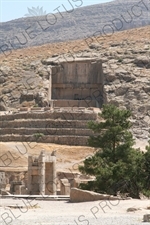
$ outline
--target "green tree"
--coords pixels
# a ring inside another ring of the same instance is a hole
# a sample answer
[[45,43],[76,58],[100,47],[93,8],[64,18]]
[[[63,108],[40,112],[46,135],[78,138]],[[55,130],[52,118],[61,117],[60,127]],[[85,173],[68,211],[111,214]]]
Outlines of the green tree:
[[141,181],[141,177],[143,174],[144,157],[140,149],[133,149],[134,141],[132,134],[129,130],[131,128],[131,124],[129,119],[132,113],[128,110],[122,110],[113,105],[104,105],[102,111],[99,115],[99,121],[97,122],[90,121],[88,125],[90,129],[92,129],[94,133],[89,139],[89,145],[98,149],[92,157],[88,158],[84,161],[84,165],[79,167],[79,169],[82,173],[95,176],[95,181],[88,182],[88,184],[81,185],[81,188],[96,191],[98,192],[111,194],[115,195],[119,191],[125,193],[129,193],[130,196],[138,198],[141,191],[143,187],[143,183]]
[[143,193],[148,196],[150,197],[150,141],[149,139],[148,146],[146,146],[146,150],[147,150],[144,155],[144,170],[143,177],[144,185],[144,189]]

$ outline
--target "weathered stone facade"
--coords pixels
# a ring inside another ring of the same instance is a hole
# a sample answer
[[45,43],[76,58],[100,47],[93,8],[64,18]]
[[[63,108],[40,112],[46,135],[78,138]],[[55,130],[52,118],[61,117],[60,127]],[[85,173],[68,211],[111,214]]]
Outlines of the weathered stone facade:
[[28,190],[29,194],[36,195],[36,194],[45,195],[55,195],[56,193],[56,157],[53,153],[50,155],[44,153],[46,152],[42,151],[39,157],[35,157],[31,156],[28,157]]
[[50,73],[50,80],[49,78],[51,92],[49,89],[49,100],[54,100],[54,106],[65,107],[75,106],[86,107],[91,107],[89,106],[97,107],[101,107],[103,103],[104,99],[103,92],[103,78],[102,61],[92,58],[72,58],[62,59],[57,57],[55,58],[49,58],[43,62],[48,66]]
[[0,189],[7,187],[6,186],[6,181],[5,172],[0,172]]
[[70,195],[70,184],[68,180],[69,179],[61,179],[60,182],[60,195]]

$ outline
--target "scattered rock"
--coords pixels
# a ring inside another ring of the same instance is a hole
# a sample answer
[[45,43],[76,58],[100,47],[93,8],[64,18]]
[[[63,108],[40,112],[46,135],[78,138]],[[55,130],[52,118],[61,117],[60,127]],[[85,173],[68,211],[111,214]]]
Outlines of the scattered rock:
[[38,68],[38,72],[39,76],[43,77],[47,79],[49,79],[49,71],[48,73],[47,68],[43,67],[39,67],[41,68]]
[[25,101],[33,101],[35,97],[33,92],[28,92],[24,91],[21,93],[20,100],[21,103]]
[[1,66],[0,69],[0,74],[5,75],[5,76],[9,75],[10,69],[8,66]]
[[1,84],[5,83],[6,79],[5,80],[4,76],[0,76],[0,84]]
[[143,222],[150,222],[150,214],[145,214],[143,217]]
[[111,43],[111,47],[115,47],[120,45],[120,43],[116,42],[115,43]]
[[147,87],[143,87],[144,91],[148,94],[150,95],[150,86],[145,86]]
[[115,75],[111,74],[107,74],[105,79],[107,82],[111,82],[115,81],[116,77]]
[[148,56],[138,56],[134,61],[135,64],[140,67],[150,68],[150,60]]
[[96,43],[93,43],[90,45],[89,46],[90,49],[94,49],[98,50],[100,47],[100,45]]
[[130,207],[132,208],[128,208],[127,211],[128,212],[134,212],[142,209],[138,208]]
[[5,88],[2,90],[2,94],[6,94],[11,92],[11,89],[9,88]]
[[125,87],[121,86],[120,88],[116,89],[115,93],[117,97],[118,96],[122,96],[123,95],[128,91],[129,87]]

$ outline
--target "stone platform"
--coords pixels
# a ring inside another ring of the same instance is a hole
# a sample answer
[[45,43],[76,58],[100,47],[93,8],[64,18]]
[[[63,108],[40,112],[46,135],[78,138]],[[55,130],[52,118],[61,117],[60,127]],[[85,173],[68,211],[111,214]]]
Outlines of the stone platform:
[[52,143],[68,145],[74,145],[85,146],[87,145],[87,141],[92,132],[87,126],[88,121],[93,120],[94,122],[97,118],[98,109],[81,107],[77,108],[62,108],[56,107],[52,109],[48,108],[35,108],[30,109],[26,108],[22,108],[16,112],[5,112],[0,114],[0,141],[7,142],[7,141],[28,142],[35,142]]

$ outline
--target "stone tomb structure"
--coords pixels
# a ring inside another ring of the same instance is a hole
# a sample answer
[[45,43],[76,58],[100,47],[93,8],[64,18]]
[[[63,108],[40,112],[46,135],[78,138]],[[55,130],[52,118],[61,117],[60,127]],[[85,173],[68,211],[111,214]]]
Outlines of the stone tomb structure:
[[49,80],[49,90],[48,97],[49,103],[53,102],[54,107],[74,107],[72,106],[81,107],[101,107],[104,102],[103,89],[104,77],[103,79],[102,61],[92,58],[69,58],[65,59],[56,57],[57,58],[50,58],[44,61],[43,64],[46,64],[50,73]]
[[28,193],[32,195],[56,195],[56,158],[55,153],[54,151],[51,155],[49,154],[45,154],[45,152],[43,150],[39,156],[39,157],[28,156]]

